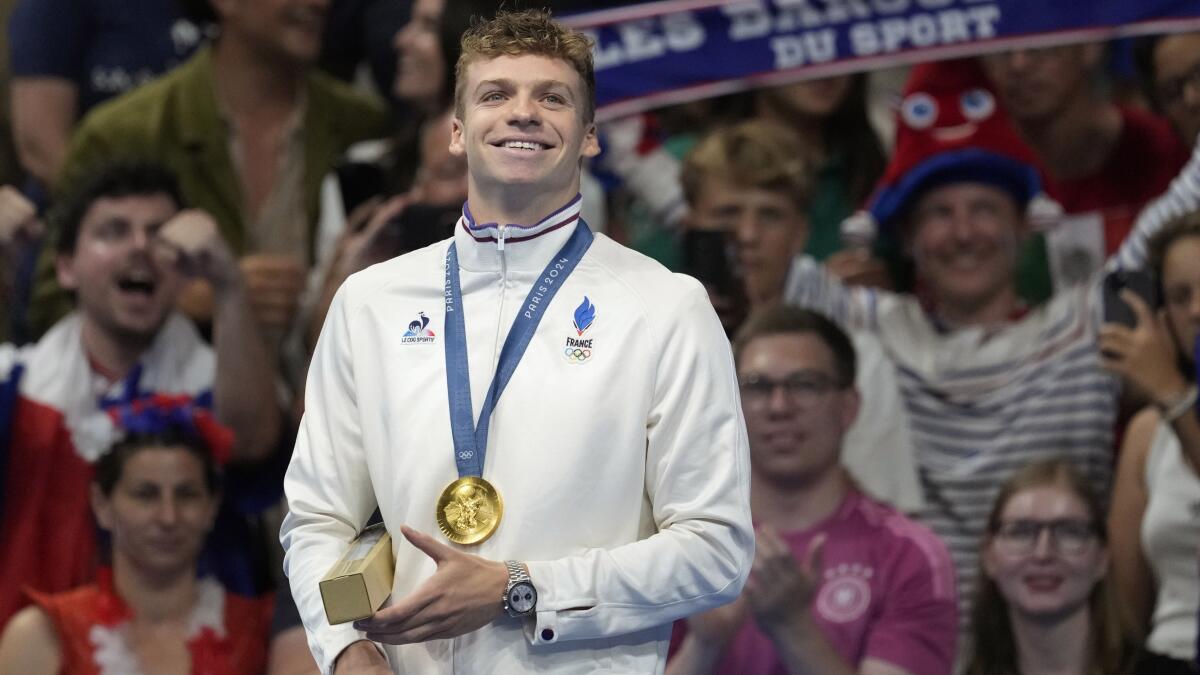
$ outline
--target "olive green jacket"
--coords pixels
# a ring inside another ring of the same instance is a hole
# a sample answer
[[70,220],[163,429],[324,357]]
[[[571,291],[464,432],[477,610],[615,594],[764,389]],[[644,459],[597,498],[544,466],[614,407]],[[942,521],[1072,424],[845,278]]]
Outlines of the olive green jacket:
[[[213,215],[234,252],[245,251],[246,227],[242,217],[243,198],[232,158],[227,125],[217,109],[211,48],[203,48],[177,68],[151,82],[92,110],[74,132],[59,187],[69,186],[71,179],[99,163],[124,158],[141,158],[161,162],[176,173],[187,206],[202,209]],[[362,140],[384,136],[387,130],[387,114],[383,104],[314,69],[306,77],[306,108],[302,126],[305,170],[304,183],[309,228],[315,228],[318,219],[320,183],[349,146]],[[70,301],[54,280],[52,240],[40,259],[30,318],[39,334],[70,309]]]

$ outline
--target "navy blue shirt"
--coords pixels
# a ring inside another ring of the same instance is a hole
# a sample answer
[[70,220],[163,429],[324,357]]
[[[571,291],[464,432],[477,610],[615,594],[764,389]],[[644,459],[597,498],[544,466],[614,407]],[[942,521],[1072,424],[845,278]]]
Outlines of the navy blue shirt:
[[56,77],[69,80],[78,86],[78,112],[80,116],[100,102],[125,92],[170,69],[190,56],[201,42],[201,29],[192,22],[182,19],[175,0],[18,0],[7,26],[13,77]]

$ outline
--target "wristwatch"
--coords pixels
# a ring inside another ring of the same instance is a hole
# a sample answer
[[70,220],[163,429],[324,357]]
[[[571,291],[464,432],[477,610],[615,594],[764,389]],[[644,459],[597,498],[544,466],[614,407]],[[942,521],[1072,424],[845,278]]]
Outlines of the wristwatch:
[[507,615],[515,618],[529,616],[535,611],[537,600],[537,592],[528,573],[519,561],[504,561],[508,572],[508,582],[502,600],[502,606]]

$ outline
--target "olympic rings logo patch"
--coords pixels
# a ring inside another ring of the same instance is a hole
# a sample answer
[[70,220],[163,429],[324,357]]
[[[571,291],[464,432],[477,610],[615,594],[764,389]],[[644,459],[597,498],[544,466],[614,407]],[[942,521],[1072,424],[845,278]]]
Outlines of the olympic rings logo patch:
[[568,346],[563,349],[564,356],[569,363],[582,363],[586,361],[592,356],[592,349]]

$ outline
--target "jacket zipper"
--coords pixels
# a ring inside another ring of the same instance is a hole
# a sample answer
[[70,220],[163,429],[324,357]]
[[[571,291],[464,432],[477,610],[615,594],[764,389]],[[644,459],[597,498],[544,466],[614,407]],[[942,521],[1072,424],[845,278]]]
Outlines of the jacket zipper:
[[492,368],[493,374],[496,369],[502,345],[502,337],[504,310],[504,303],[506,298],[507,276],[507,264],[505,251],[506,225],[500,224],[497,235],[497,249],[500,259],[501,273],[499,299],[497,306],[498,316],[496,326],[496,335],[494,341],[494,350]]

